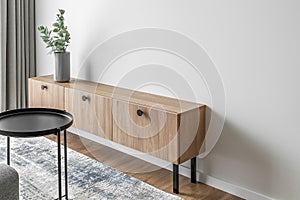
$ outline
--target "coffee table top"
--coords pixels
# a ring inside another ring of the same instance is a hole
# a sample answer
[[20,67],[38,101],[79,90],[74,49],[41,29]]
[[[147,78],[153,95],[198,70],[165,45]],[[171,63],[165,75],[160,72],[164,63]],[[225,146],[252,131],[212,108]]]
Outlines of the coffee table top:
[[44,108],[27,108],[23,109],[19,109],[11,110],[0,113],[0,135],[15,137],[34,137],[46,135],[53,134],[58,130],[62,131],[65,130],[71,126],[73,122],[73,116],[68,112],[56,109]]

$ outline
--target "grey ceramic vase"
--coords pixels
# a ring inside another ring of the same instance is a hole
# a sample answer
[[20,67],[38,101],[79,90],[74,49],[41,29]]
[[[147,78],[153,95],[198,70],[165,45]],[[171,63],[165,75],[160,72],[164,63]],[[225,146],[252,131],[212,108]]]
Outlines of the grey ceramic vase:
[[70,81],[70,52],[60,53],[56,53],[56,52],[54,53],[55,59],[55,66],[54,81],[59,82],[66,82]]

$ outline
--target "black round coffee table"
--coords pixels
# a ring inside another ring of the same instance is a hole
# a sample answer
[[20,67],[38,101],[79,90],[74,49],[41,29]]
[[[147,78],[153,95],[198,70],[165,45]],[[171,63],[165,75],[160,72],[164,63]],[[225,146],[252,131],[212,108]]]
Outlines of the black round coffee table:
[[53,134],[57,135],[58,159],[58,199],[62,199],[63,195],[62,194],[61,167],[61,156],[60,135],[61,131],[64,131],[64,147],[65,181],[65,199],[68,199],[67,167],[67,140],[66,129],[72,125],[73,121],[73,116],[68,112],[56,109],[44,108],[26,108],[24,109],[19,109],[11,110],[0,113],[0,135],[7,136],[7,164],[10,165],[10,137],[23,137],[21,138],[43,136]]

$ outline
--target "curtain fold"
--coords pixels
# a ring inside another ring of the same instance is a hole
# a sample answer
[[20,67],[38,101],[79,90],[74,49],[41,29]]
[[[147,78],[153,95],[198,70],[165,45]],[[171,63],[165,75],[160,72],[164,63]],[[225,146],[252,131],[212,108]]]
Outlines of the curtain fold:
[[1,0],[1,33],[0,38],[1,64],[0,68],[1,82],[0,81],[1,89],[0,93],[1,97],[1,110],[6,110],[10,109],[26,107],[27,103],[28,78],[34,76],[36,72],[35,67],[35,0]]

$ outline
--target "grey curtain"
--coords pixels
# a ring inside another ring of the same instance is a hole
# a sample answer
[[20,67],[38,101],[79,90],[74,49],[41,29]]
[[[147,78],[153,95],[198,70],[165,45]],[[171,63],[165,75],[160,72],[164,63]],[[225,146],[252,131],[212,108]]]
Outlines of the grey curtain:
[[1,0],[1,14],[0,18],[1,24],[0,47],[0,73],[1,79],[0,84],[1,88],[0,92],[1,98],[1,110],[26,107],[27,105],[27,97],[28,83],[27,79],[30,77],[35,76],[35,0]]

